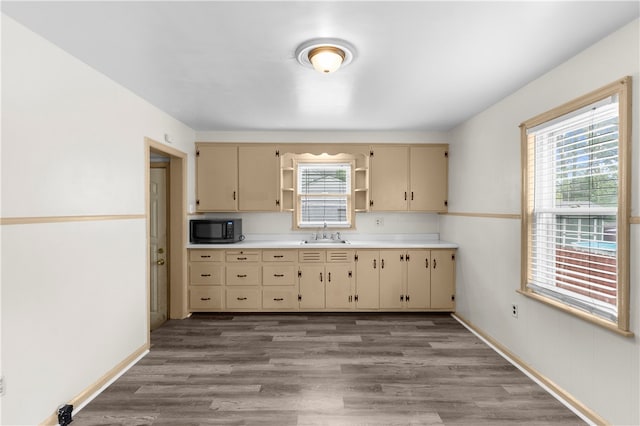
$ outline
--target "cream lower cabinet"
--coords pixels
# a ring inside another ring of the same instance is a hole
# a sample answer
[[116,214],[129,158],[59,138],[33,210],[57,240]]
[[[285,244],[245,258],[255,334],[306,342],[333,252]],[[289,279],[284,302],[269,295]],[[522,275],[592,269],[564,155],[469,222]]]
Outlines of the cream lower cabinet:
[[430,307],[430,299],[431,283],[429,266],[430,258],[430,250],[418,249],[414,250],[380,250],[380,308],[396,310],[407,309],[426,309]]
[[315,249],[286,249],[237,251],[208,249],[190,249],[189,254],[189,307],[192,312],[221,311],[334,311],[364,310],[369,311],[386,310],[453,311],[455,307],[455,249],[375,249],[351,250]]
[[210,250],[191,250],[189,257],[189,309],[194,312],[201,311],[218,311],[224,308],[223,288],[224,282],[224,254],[222,251]]
[[325,290],[326,298],[326,308],[333,310],[346,310],[353,309],[355,301],[354,300],[354,252],[349,250],[327,250],[325,270],[326,276]]
[[297,252],[294,250],[264,250],[262,253],[262,306],[263,310],[287,311],[298,309],[297,261]]
[[260,257],[261,251],[257,250],[251,251],[226,251],[225,257],[226,263],[226,306],[227,310],[258,310],[262,308],[261,275],[261,270]]
[[353,290],[353,252],[349,250],[299,250],[299,308],[305,310],[321,309],[342,310],[352,309],[354,303]]
[[431,299],[430,308],[439,310],[450,311],[455,310],[455,250],[431,250],[430,274],[431,276]]
[[376,310],[380,308],[379,279],[379,271],[380,261],[379,250],[358,250],[355,255],[356,263],[356,282],[354,300],[356,309],[367,309]]

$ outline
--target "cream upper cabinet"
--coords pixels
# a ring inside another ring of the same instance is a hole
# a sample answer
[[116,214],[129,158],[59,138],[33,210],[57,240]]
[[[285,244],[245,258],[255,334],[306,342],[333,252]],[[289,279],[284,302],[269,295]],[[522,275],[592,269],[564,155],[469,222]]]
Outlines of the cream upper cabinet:
[[370,211],[411,211],[442,212],[447,211],[448,175],[448,145],[432,145],[400,146],[373,146],[371,150],[370,193]]
[[197,211],[236,211],[238,207],[238,149],[236,145],[196,144],[196,199]]
[[280,189],[279,179],[280,171],[278,151],[276,145],[266,144],[261,146],[251,145],[240,145],[238,149],[238,163],[239,207],[239,211],[280,211],[279,195]]
[[443,212],[447,211],[448,197],[448,147],[445,145],[434,145],[432,146],[419,146],[410,148],[410,163],[409,168],[410,172],[409,205],[409,210],[416,211],[422,211]]
[[433,250],[431,253],[431,262],[430,267],[431,271],[431,299],[430,308],[435,309],[450,310],[454,310],[455,306],[455,250]]
[[408,186],[408,146],[374,146],[371,151],[370,164],[370,210],[375,211],[406,211],[408,206],[407,194]]

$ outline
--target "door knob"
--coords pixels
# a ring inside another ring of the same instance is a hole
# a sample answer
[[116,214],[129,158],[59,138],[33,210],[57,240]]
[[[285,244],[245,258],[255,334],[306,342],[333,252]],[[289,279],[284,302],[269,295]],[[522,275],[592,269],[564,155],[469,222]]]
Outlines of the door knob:
[[156,261],[157,265],[164,265],[165,263],[165,259],[160,259]]

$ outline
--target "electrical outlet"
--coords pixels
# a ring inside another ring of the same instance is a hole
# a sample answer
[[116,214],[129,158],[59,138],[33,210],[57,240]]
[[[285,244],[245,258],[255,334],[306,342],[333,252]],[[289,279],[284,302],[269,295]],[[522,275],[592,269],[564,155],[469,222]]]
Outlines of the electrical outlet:
[[384,219],[382,218],[376,218],[375,221],[376,226],[384,226]]
[[512,315],[514,318],[518,318],[518,305],[514,304],[513,304],[511,308]]

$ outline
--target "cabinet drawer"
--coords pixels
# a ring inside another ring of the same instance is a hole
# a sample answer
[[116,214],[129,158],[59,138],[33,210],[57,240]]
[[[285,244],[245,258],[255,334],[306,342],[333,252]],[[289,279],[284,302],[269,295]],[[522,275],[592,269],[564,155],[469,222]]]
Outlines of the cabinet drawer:
[[226,285],[260,285],[260,269],[259,265],[227,265],[226,270]]
[[296,309],[298,304],[296,288],[277,288],[269,288],[263,289],[262,300],[262,305],[263,309],[291,310]]
[[190,253],[189,257],[191,262],[222,262],[224,259],[224,251],[220,250],[202,250],[198,249],[196,250],[192,249],[188,252]]
[[348,263],[354,260],[354,254],[352,251],[340,250],[327,250],[326,255],[326,261],[334,263]]
[[263,265],[263,274],[262,283],[269,286],[278,285],[292,286],[296,284],[297,269],[292,265]]
[[230,289],[226,289],[226,305],[228,309],[259,309],[261,304],[260,289],[258,288],[254,288],[248,289],[244,288]]
[[203,287],[190,288],[190,309],[195,310],[208,310],[217,311],[222,310],[222,287],[201,286]]
[[223,264],[200,262],[190,263],[190,285],[222,285],[224,278],[224,268]]
[[296,257],[295,251],[287,250],[264,250],[262,254],[262,260],[266,262],[294,262]]
[[308,262],[315,263],[325,262],[325,252],[322,250],[299,250],[298,254],[299,262],[310,263]]
[[226,251],[226,262],[256,262],[260,260],[260,251]]

